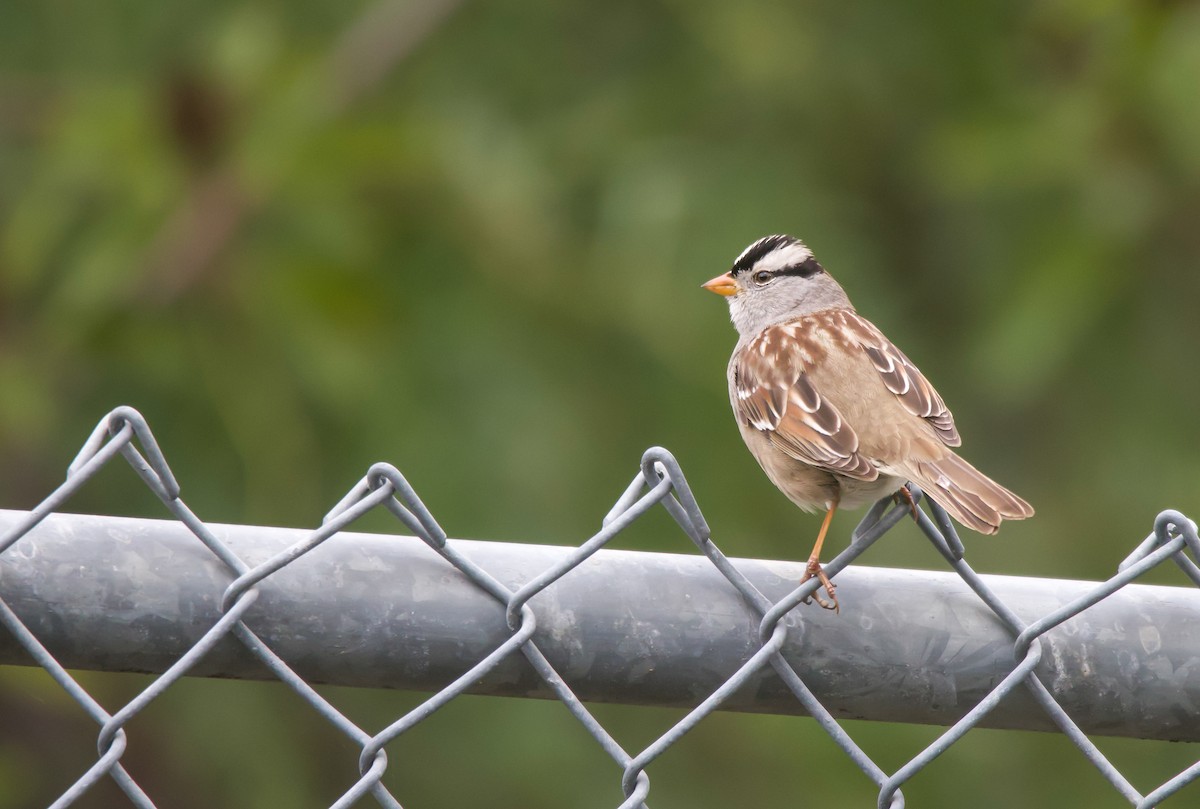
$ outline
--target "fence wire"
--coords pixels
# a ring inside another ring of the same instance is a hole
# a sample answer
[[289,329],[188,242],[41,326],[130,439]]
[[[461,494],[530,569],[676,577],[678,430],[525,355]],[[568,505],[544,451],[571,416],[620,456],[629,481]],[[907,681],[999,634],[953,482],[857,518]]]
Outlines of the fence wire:
[[[1064,606],[1026,624],[965,561],[962,544],[946,512],[915,489],[917,524],[948,564],[1006,628],[1012,639],[1013,669],[978,704],[898,770],[887,773],[861,749],[781,652],[789,632],[799,631],[784,618],[821,585],[812,578],[775,603],[768,599],[713,543],[709,527],[674,456],[659,447],[647,450],[633,479],[602,522],[601,530],[546,570],[516,588],[507,587],[457,549],[400,471],[388,464],[375,464],[307,537],[258,565],[247,565],[181,500],[179,485],[144,418],[133,408],[119,407],[99,423],[70,466],[64,483],[0,537],[2,555],[49,515],[56,512],[103,467],[121,455],[182,525],[226,567],[232,580],[220,596],[221,618],[149,686],[117,711],[109,714],[75,679],[0,597],[0,621],[19,643],[99,726],[97,760],[50,806],[69,807],[103,779],[112,778],[135,806],[150,809],[155,805],[120,762],[128,744],[125,725],[196,665],[220,641],[233,637],[360,750],[357,781],[331,807],[349,807],[369,794],[382,807],[402,806],[381,781],[388,765],[386,747],[515,655],[523,657],[539,677],[619,768],[624,809],[644,808],[651,787],[647,767],[755,677],[771,669],[829,737],[878,788],[879,809],[904,807],[902,785],[952,746],[1017,689],[1026,689],[1044,712],[1123,798],[1136,807],[1153,807],[1200,776],[1200,761],[1143,795],[1132,785],[1076,724],[1036,673],[1045,633],[1085,611],[1161,564],[1173,562],[1200,588],[1200,569],[1185,552],[1200,560],[1200,544],[1195,523],[1176,511],[1164,511],[1156,518],[1153,531],[1120,566],[1117,574]],[[243,619],[260,594],[257,585],[325,542],[369,511],[385,510],[505,610],[509,637],[465,672],[412,710],[373,734],[350,721],[280,658]],[[759,647],[718,688],[643,750],[628,751],[600,724],[533,640],[538,620],[529,600],[574,570],[650,510],[663,508],[759,619]],[[884,500],[872,507],[853,533],[850,546],[824,567],[833,577],[911,512],[908,505]]]

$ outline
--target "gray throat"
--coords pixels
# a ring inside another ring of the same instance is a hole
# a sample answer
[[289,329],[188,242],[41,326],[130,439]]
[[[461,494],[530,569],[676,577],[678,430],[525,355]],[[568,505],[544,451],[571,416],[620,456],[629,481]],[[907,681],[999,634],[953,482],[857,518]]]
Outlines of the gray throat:
[[781,286],[767,294],[742,293],[729,300],[731,320],[742,339],[752,338],[768,327],[791,321],[808,314],[831,309],[855,310],[842,287],[831,277],[826,274],[815,284],[808,279],[797,279],[800,283],[791,288]]

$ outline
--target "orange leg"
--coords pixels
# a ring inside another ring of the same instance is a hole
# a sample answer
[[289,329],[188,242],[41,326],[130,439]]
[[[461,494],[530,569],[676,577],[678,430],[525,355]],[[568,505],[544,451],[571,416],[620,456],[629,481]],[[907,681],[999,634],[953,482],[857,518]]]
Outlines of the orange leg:
[[[814,577],[819,578],[830,601],[826,601],[822,596],[815,592],[813,596],[822,608],[839,611],[839,606],[835,593],[836,587],[824,572],[819,561],[821,549],[830,524],[837,507],[837,501],[831,501],[824,519],[820,528],[818,536],[808,561],[805,575],[801,580],[801,584]],[[807,598],[804,603],[809,603]]]

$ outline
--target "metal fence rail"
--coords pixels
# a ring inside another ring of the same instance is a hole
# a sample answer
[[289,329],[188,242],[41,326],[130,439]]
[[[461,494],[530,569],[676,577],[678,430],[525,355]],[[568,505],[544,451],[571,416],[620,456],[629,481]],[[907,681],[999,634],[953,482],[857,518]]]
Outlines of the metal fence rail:
[[[1199,591],[1130,584],[1150,569],[1171,560],[1200,587],[1200,542],[1193,521],[1167,510],[1111,580],[1098,584],[977,575],[966,562],[947,514],[931,502],[917,522],[952,570],[942,573],[847,567],[910,510],[880,502],[865,516],[848,548],[827,565],[855,619],[795,607],[819,585],[814,579],[796,588],[801,564],[728,559],[720,552],[673,456],[653,448],[597,534],[575,549],[450,540],[397,469],[379,463],[312,532],[205,524],[179,499],[179,486],[141,415],[120,407],[99,424],[70,468],[66,482],[31,512],[0,512],[0,661],[42,666],[100,726],[97,760],[52,806],[69,806],[102,779],[111,776],[137,807],[154,805],[121,764],[128,721],[185,674],[279,678],[360,748],[359,779],[333,806],[346,808],[368,794],[384,807],[401,806],[382,783],[389,743],[463,692],[514,694],[559,699],[618,766],[627,809],[646,805],[649,764],[716,708],[810,714],[879,789],[878,807],[902,807],[901,785],[977,725],[1061,730],[1130,804],[1152,807],[1200,776],[1200,761],[1143,796],[1098,750],[1086,733],[1178,740],[1200,740]],[[57,514],[75,491],[121,454],[176,519],[163,521]],[[375,734],[355,725],[310,687],[316,682],[403,687],[435,692],[424,703]],[[945,733],[894,773],[885,772],[862,751],[837,720],[848,716],[949,725]],[[642,751],[627,752],[588,711],[585,700],[695,706],[684,718]],[[701,554],[650,554],[600,550],[644,513],[662,506]],[[111,715],[72,678],[67,667],[149,672],[158,675],[142,693]],[[377,507],[390,511],[413,537],[350,534],[343,529]]]

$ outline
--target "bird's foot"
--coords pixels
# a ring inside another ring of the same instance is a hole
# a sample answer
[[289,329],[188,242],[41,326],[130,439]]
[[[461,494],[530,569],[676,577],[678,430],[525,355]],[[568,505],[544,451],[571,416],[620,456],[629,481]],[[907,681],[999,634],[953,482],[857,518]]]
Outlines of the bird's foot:
[[820,594],[820,588],[813,592],[811,596],[804,599],[802,603],[809,604],[814,599],[823,609],[832,610],[836,613],[840,611],[838,601],[835,593],[836,587],[825,573],[822,567],[817,559],[810,559],[807,566],[806,571],[800,582],[802,584],[812,578],[817,578],[823,586],[824,592],[831,600],[827,601]]
[[917,504],[907,483],[895,493],[894,498],[897,504],[904,502],[908,504],[913,520],[919,523],[919,514]]

